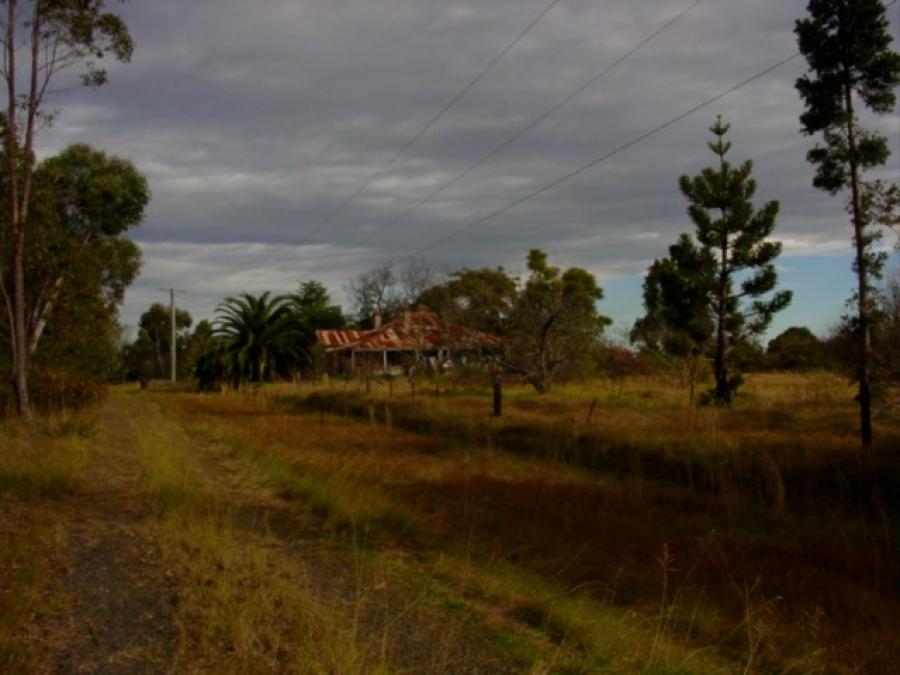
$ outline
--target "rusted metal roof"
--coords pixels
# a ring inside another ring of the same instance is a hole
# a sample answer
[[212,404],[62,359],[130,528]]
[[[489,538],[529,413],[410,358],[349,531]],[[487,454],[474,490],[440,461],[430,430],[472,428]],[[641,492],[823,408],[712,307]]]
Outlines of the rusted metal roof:
[[327,349],[338,348],[355,342],[361,338],[365,331],[353,330],[318,330],[316,333],[317,342]]
[[498,337],[460,325],[446,322],[425,308],[419,308],[414,311],[406,312],[401,316],[377,329],[365,331],[347,330],[323,330],[316,333],[318,343],[330,351],[420,351],[436,349],[479,349],[499,346],[502,341]]

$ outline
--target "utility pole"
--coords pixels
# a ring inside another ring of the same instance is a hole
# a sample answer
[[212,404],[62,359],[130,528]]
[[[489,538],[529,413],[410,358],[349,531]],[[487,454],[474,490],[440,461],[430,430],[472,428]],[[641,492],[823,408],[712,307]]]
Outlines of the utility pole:
[[177,337],[176,324],[176,308],[175,297],[176,293],[186,294],[186,291],[173,288],[167,289],[158,289],[162,292],[168,292],[170,296],[170,313],[171,333],[170,350],[171,372],[171,382],[176,384],[177,378],[177,345],[176,341]]

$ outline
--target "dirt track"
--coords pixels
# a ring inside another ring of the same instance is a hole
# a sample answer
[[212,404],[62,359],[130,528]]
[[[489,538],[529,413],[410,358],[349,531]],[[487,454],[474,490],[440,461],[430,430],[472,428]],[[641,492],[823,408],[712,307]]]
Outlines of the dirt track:
[[64,585],[71,600],[71,612],[64,625],[66,644],[54,659],[56,671],[68,673],[154,673],[164,671],[174,647],[175,631],[172,621],[173,607],[177,600],[177,591],[160,566],[158,549],[145,535],[145,523],[150,514],[142,495],[141,475],[132,420],[118,398],[110,398],[101,412],[97,451],[87,471],[86,479],[91,491],[73,503],[64,516],[69,533],[68,572]]

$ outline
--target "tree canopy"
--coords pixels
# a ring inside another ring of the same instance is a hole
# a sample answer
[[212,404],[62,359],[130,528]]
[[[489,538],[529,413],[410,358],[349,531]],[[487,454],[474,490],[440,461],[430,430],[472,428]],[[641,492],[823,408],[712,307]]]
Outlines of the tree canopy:
[[431,287],[420,295],[418,302],[441,315],[447,320],[474,328],[494,335],[504,335],[508,328],[508,323],[516,304],[518,291],[516,280],[501,267],[496,268],[462,269],[451,274],[446,282]]
[[277,375],[287,375],[297,362],[300,333],[292,307],[292,299],[287,295],[272,296],[267,292],[257,296],[245,293],[237,297],[229,297],[217,307],[213,336],[217,339],[211,348],[221,363],[223,375],[233,386],[238,387],[247,382],[256,383],[270,380]]
[[[141,249],[126,235],[140,224],[150,195],[146,180],[130,162],[84,145],[73,145],[41,162],[35,170],[29,210],[29,245],[25,251],[24,270],[27,281],[25,299],[28,310],[25,319],[27,346],[35,375],[39,378],[51,377],[60,386],[65,386],[66,379],[99,381],[111,378],[120,367],[118,312],[126,290],[140,272]],[[14,347],[12,314],[7,310],[0,319],[11,352]],[[12,237],[10,220],[0,221],[0,232],[8,262]],[[8,289],[14,286],[12,264],[3,265],[3,282]],[[0,170],[0,182],[8,189],[8,174]],[[39,396],[46,388],[39,382]]]
[[140,224],[151,195],[146,179],[130,162],[84,145],[71,145],[61,153],[42,162],[35,171],[33,200],[30,218],[31,239],[26,256],[27,298],[30,309],[26,325],[30,353],[35,352],[52,313],[59,306],[84,299],[85,285],[99,285],[108,302],[118,304],[139,270],[140,252],[123,234]]
[[579,361],[590,359],[604,329],[611,321],[599,313],[597,304],[603,297],[603,293],[592,274],[581,268],[573,267],[564,271],[550,265],[545,252],[534,248],[528,253],[527,264],[529,275],[518,291],[504,330],[504,346],[498,358],[503,368],[520,375],[540,393],[548,391],[563,367],[576,365]]
[[825,355],[823,343],[808,327],[794,326],[787,329],[768,342],[766,353],[768,367],[780,370],[806,370],[823,367],[825,363]]
[[347,322],[339,305],[332,304],[330,296],[325,286],[317,280],[308,280],[301,283],[297,292],[292,298],[295,325],[298,333],[297,354],[297,367],[303,371],[311,371],[316,369],[316,331],[345,328]]

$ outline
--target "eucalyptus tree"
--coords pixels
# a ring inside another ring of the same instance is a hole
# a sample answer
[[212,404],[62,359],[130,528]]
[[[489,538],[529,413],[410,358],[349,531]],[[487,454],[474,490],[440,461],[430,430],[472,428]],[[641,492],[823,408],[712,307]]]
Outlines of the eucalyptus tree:
[[[758,186],[752,178],[752,164],[749,160],[735,167],[726,158],[732,144],[725,139],[730,127],[719,118],[710,130],[715,138],[708,146],[717,159],[716,165],[706,168],[696,177],[682,176],[678,184],[689,203],[688,213],[695,226],[695,237],[703,258],[691,262],[709,267],[701,276],[705,280],[714,328],[713,365],[715,388],[711,393],[713,402],[728,406],[741,382],[740,376],[732,371],[731,350],[735,343],[764,332],[775,314],[790,303],[793,294],[788,291],[773,292],[778,282],[774,261],[781,254],[781,244],[770,240],[779,210],[778,201],[770,201],[757,211],[751,201]],[[673,282],[688,283],[683,266],[675,262]],[[683,236],[681,246],[686,247]]]
[[193,323],[193,319],[189,312],[180,308],[175,311],[176,344],[172,346],[172,317],[170,307],[159,303],[154,303],[139,317],[139,340],[146,340],[152,347],[156,363],[153,376],[158,377],[166,376],[166,363],[171,362],[171,354],[173,348],[177,350],[181,347],[187,331]]
[[797,21],[795,30],[801,51],[809,63],[809,72],[795,83],[806,108],[800,118],[805,135],[821,134],[824,142],[809,151],[807,158],[816,168],[813,185],[833,195],[843,191],[849,191],[847,208],[851,216],[855,251],[854,268],[858,285],[855,291],[858,395],[861,439],[864,449],[872,446],[871,405],[871,341],[874,282],[880,277],[885,257],[874,249],[878,236],[869,206],[886,195],[882,184],[864,182],[864,171],[885,164],[890,154],[887,140],[879,133],[861,128],[858,111],[864,108],[878,116],[893,112],[896,102],[895,88],[900,81],[900,55],[893,51],[885,5],[881,0],[809,0],[807,17]]
[[[73,380],[103,378],[119,364],[109,365],[119,350],[118,310],[126,290],[138,274],[141,264],[141,249],[128,237],[130,231],[141,223],[150,194],[146,178],[128,161],[83,145],[73,145],[39,163],[34,172],[29,209],[28,245],[25,251],[24,272],[27,280],[25,329],[28,363],[33,379],[64,376]],[[3,210],[0,219],[0,290],[14,287],[13,269],[3,263],[9,260],[8,244],[12,238],[8,211]],[[15,348],[13,316],[9,311],[0,314],[0,350],[5,358]],[[6,162],[0,159],[0,193],[6,192],[9,182]]]
[[[87,86],[98,86],[106,82],[106,71],[96,63],[108,54],[120,61],[129,61],[133,48],[132,41],[124,22],[116,15],[105,10],[105,0],[4,0],[6,12],[0,12],[0,31],[3,35],[3,58],[2,74],[7,86],[7,97],[3,130],[6,174],[5,209],[9,221],[0,262],[0,289],[11,330],[12,379],[19,415],[26,420],[32,416],[28,390],[29,334],[29,287],[26,272],[26,255],[27,235],[31,225],[30,212],[35,165],[35,136],[41,124],[50,122],[53,115],[46,107],[47,99],[53,92],[51,85],[63,71],[80,71],[81,83]],[[20,70],[20,56],[24,62]]]
[[496,358],[506,370],[520,375],[540,393],[548,392],[563,366],[572,366],[591,357],[606,326],[610,325],[610,320],[598,312],[597,304],[603,297],[603,292],[593,275],[581,268],[573,267],[564,271],[549,264],[545,251],[535,249],[530,251],[527,258],[528,276],[518,290],[509,316],[504,322],[504,340]]
[[495,335],[502,336],[508,328],[508,324],[518,297],[517,280],[511,276],[501,267],[493,268],[468,269],[464,268],[450,274],[445,282],[430,287],[421,294],[417,301],[436,312],[446,320],[480,330]]
[[[83,144],[76,144],[40,163],[35,172],[31,212],[32,234],[25,261],[28,290],[26,297],[29,309],[26,325],[29,354],[34,354],[54,311],[83,297],[80,278],[92,275],[106,279],[111,302],[121,303],[126,288],[138,271],[136,262],[129,274],[117,273],[114,268],[119,261],[126,260],[134,245],[124,235],[142,222],[150,196],[147,180],[130,161],[110,155]],[[118,251],[127,255],[110,255]]]

